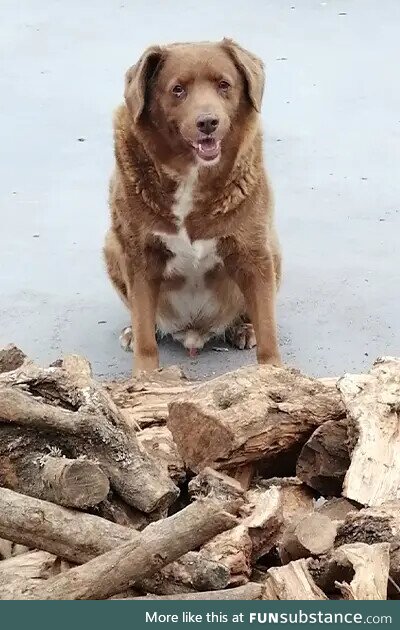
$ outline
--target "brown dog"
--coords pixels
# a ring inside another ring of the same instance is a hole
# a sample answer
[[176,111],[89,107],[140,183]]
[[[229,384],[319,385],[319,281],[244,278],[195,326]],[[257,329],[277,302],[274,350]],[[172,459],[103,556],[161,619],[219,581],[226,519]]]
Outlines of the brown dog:
[[111,280],[131,312],[133,326],[123,331],[122,342],[134,349],[136,370],[152,370],[159,366],[156,328],[178,339],[192,352],[201,348],[210,337],[227,332],[232,342],[239,347],[257,346],[258,363],[280,363],[275,320],[275,296],[280,277],[280,252],[273,221],[273,202],[263,163],[260,112],[264,83],[263,65],[259,59],[229,39],[218,43],[177,44],[149,48],[126,75],[125,103],[117,110],[114,121],[116,167],[110,185],[111,228],[106,237],[105,256]]

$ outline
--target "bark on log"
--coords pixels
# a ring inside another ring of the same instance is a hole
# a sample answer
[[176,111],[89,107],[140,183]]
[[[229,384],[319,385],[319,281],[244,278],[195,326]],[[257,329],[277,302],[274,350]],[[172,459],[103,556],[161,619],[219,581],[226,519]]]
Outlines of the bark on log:
[[[96,505],[107,496],[109,489],[109,481],[107,477],[97,464],[87,459],[72,459],[61,457],[62,453],[58,448],[51,449],[49,445],[51,437],[40,432],[0,423],[0,485],[24,494],[69,507],[85,508]],[[49,455],[49,450],[56,455]]]
[[162,466],[175,484],[181,484],[185,481],[186,477],[185,465],[179,453],[170,431],[166,426],[152,426],[139,431],[136,435],[139,442],[151,457],[155,459],[158,465]]
[[0,350],[0,373],[2,373],[14,370],[20,367],[27,359],[26,355],[19,348],[13,344],[10,344]]
[[313,513],[295,522],[285,530],[279,544],[279,554],[284,565],[290,561],[328,553],[333,547],[336,534],[336,526],[328,516],[316,513]]
[[[224,530],[233,527],[237,521],[227,510],[236,511],[238,506],[207,499],[197,501],[173,516],[152,524],[143,531],[135,541],[126,543],[107,553],[51,579],[40,585],[27,585],[19,595],[20,599],[62,600],[83,599],[103,599],[121,591],[139,580],[152,575],[168,564],[187,552],[202,545],[207,540]],[[7,589],[0,596],[7,599]]]
[[139,534],[134,530],[114,524],[102,518],[56,505],[52,503],[29,497],[4,488],[0,488],[0,536],[31,548],[38,548],[46,551],[75,563],[84,563],[101,554],[131,540],[136,540]]
[[268,578],[265,584],[265,599],[278,600],[324,600],[328,599],[321,589],[314,582],[308,569],[308,564],[306,559],[299,559],[281,567],[274,567],[267,570]]
[[314,429],[327,420],[338,419],[343,416],[343,408],[338,392],[325,386],[314,379],[308,378],[293,369],[268,366],[244,367],[197,387],[169,406],[170,413],[167,425],[187,466],[196,472],[207,466],[219,469],[226,469],[247,464],[257,460],[269,460],[289,451],[306,440]]
[[297,476],[305,483],[325,496],[341,496],[343,482],[350,463],[350,445],[347,432],[348,426],[347,419],[335,421],[329,421],[318,427],[304,445],[297,460],[296,471]]
[[400,499],[400,442],[399,438],[400,426],[400,359],[388,357],[376,361],[368,375],[347,375],[337,382],[353,430],[358,438],[351,456],[351,463],[344,480],[343,495],[364,505],[378,506],[385,502]]
[[[176,498],[178,490],[169,477],[140,446],[131,428],[127,425],[119,411],[104,389],[93,381],[84,370],[70,372],[71,358],[64,362],[67,367],[41,369],[32,364],[27,364],[16,370],[0,375],[0,421],[43,431],[51,436],[51,444],[60,447],[63,452],[69,447],[73,459],[85,454],[90,459],[97,460],[113,486],[126,502],[145,512],[168,507]],[[74,366],[81,362],[75,358]]]
[[[39,548],[76,564],[82,564],[127,542],[139,540],[139,532],[131,528],[115,524],[97,516],[75,511],[0,488],[0,535],[31,548]],[[202,583],[204,589],[222,588],[229,583],[230,575],[225,566],[203,557],[199,554],[190,554],[189,560],[184,556],[177,562],[172,564],[148,580],[140,587],[146,592],[169,593],[168,589],[169,585],[175,593]]]
[[176,398],[190,390],[193,386],[186,378],[181,369],[174,366],[163,368],[151,373],[144,373],[126,381],[110,382],[105,384],[104,387],[120,410],[126,420],[134,429],[165,424],[168,417],[168,404]]
[[245,492],[239,481],[217,470],[207,467],[188,483],[188,491],[191,498],[196,498],[208,496],[221,499],[244,499]]
[[251,575],[252,565],[257,559],[269,551],[276,542],[282,523],[282,515],[279,492],[277,488],[266,490],[257,489],[248,491],[246,496],[251,506],[249,516],[243,519],[241,523],[231,530],[223,533],[211,540],[200,549],[200,554],[207,558],[223,564],[230,570],[230,585],[236,585],[246,583]]
[[386,600],[389,574],[389,551],[390,545],[387,543],[380,543],[372,545],[368,545],[361,543],[344,545],[335,551],[335,556],[340,564],[351,564],[355,572],[355,576],[349,584],[345,582],[335,584],[342,593],[345,599],[352,600]]
[[369,508],[365,508],[356,513],[350,513],[346,518],[343,524],[339,526],[337,536],[335,542],[335,548],[344,544],[357,543],[364,543],[368,544],[379,543],[390,543],[390,577],[398,584],[400,584],[400,502],[395,502],[389,502],[379,507]]
[[195,601],[204,600],[217,600],[221,601],[236,600],[258,600],[263,599],[263,586],[260,584],[250,582],[242,586],[223,590],[203,592],[177,594],[169,596],[158,596],[150,595],[142,597],[131,598],[137,601],[138,600],[191,600]]
[[230,571],[223,563],[214,561],[203,556],[201,552],[197,552],[193,551],[188,553],[180,558],[179,561],[171,563],[163,569],[156,575],[148,579],[141,580],[140,587],[142,591],[160,595],[177,593],[187,590],[191,592],[195,591],[216,590],[222,589],[229,585],[230,581]]

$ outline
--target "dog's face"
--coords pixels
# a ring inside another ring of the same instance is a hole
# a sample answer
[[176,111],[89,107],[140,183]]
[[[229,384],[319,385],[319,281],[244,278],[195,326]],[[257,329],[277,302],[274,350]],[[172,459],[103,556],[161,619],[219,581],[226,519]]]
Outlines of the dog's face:
[[239,119],[253,110],[260,111],[264,82],[263,66],[259,59],[230,40],[224,40],[220,43],[190,44],[175,44],[165,47],[152,47],[147,50],[136,65],[129,70],[126,76],[125,99],[135,122],[144,119],[166,138],[175,151],[182,153],[204,165],[210,166],[218,162],[226,140],[234,131]]

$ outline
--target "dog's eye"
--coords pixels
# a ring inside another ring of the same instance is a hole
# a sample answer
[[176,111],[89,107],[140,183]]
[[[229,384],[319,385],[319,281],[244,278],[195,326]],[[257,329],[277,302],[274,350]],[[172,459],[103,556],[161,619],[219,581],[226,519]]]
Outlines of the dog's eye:
[[226,81],[225,80],[221,80],[220,82],[219,80],[218,86],[221,91],[225,92],[230,88],[230,84]]
[[185,93],[185,91],[182,85],[178,84],[172,88],[172,93],[178,98],[182,97]]

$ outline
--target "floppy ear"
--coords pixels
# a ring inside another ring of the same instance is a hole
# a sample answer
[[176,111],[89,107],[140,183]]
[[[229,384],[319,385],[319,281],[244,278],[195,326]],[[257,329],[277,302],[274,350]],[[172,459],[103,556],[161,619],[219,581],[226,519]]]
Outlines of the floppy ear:
[[157,46],[152,46],[147,49],[136,64],[131,67],[126,73],[125,78],[125,91],[124,95],[127,106],[135,122],[137,122],[144,110],[146,99],[146,95],[149,83],[155,74],[161,61],[163,49]]
[[247,90],[250,101],[256,111],[260,113],[265,81],[265,77],[263,63],[259,58],[243,48],[231,39],[224,38],[221,43],[228,51],[236,65],[244,77],[247,85]]

